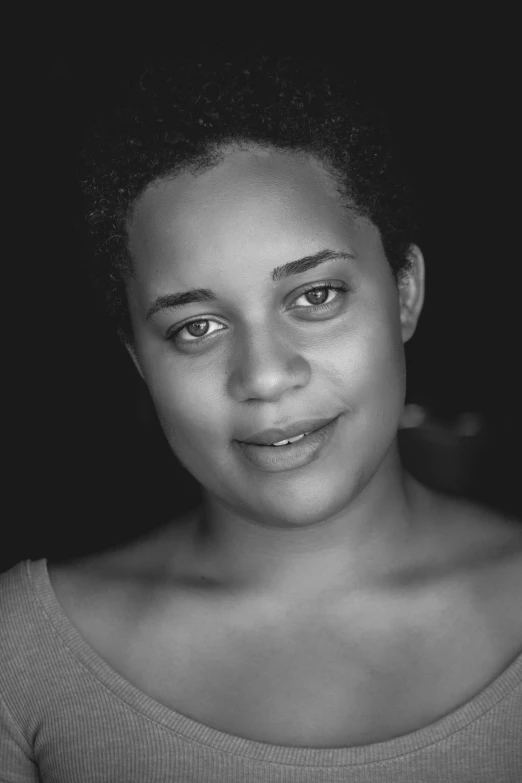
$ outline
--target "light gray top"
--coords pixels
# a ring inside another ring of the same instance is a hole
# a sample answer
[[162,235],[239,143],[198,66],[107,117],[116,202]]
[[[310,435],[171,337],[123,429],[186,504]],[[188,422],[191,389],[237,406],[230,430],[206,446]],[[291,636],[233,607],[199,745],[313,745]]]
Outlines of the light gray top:
[[383,742],[350,748],[306,748],[260,743],[220,732],[161,705],[118,674],[87,643],[65,614],[50,583],[46,559],[21,561],[0,576],[0,781],[11,783],[35,781],[59,783],[174,783],[300,783],[349,781],[355,783],[507,783],[522,781],[522,653],[491,683],[467,703],[426,728]]

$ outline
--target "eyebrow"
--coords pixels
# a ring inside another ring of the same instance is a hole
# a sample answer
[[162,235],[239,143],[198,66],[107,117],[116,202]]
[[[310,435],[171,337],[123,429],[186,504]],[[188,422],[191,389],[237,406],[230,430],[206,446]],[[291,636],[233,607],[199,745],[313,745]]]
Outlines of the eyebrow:
[[[336,259],[343,259],[354,263],[357,259],[357,253],[324,249],[313,254],[277,267],[272,270],[271,277],[272,281],[277,281],[312,269],[325,262]],[[159,297],[155,300],[146,315],[146,320],[150,320],[157,312],[166,309],[175,309],[189,304],[218,300],[217,294],[210,289],[202,288],[194,288],[183,292],[167,294]]]

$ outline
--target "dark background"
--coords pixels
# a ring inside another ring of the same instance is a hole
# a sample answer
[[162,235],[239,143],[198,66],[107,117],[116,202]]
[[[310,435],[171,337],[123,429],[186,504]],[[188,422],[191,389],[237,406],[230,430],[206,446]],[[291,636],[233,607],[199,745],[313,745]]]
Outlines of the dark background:
[[[49,49],[28,62],[28,75],[18,74],[19,87],[10,122],[14,137],[3,162],[15,166],[15,183],[9,196],[14,215],[4,212],[5,267],[15,275],[5,288],[3,299],[8,318],[6,330],[6,449],[9,466],[5,507],[8,511],[0,556],[0,571],[22,558],[55,557],[100,548],[168,517],[197,498],[199,489],[170,453],[141,380],[86,285],[79,263],[84,252],[77,226],[83,211],[75,178],[76,154],[83,129],[150,60],[150,55],[108,46],[100,52],[95,45]],[[521,418],[519,253],[515,199],[519,189],[514,169],[516,85],[515,71],[498,42],[496,48],[466,44],[451,48],[444,40],[431,48],[403,49],[401,58],[392,50],[349,58],[341,51],[330,52],[350,79],[355,75],[371,96],[386,108],[418,191],[422,248],[427,264],[426,300],[416,335],[407,345],[408,379],[407,401],[427,405],[440,421],[450,424],[461,411],[478,411],[486,422],[487,446],[478,463],[469,495],[507,512],[522,515],[519,487]]]

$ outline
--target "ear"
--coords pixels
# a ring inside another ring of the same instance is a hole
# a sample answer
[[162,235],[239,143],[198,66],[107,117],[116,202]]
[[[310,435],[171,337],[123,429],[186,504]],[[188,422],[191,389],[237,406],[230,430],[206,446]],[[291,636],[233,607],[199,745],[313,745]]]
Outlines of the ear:
[[412,337],[415,332],[422,309],[424,301],[425,289],[425,265],[423,256],[420,249],[417,245],[411,244],[408,254],[411,262],[411,270],[401,283],[399,288],[400,304],[400,318],[403,343],[405,343]]
[[138,360],[136,351],[134,346],[130,345],[125,339],[122,333],[118,329],[118,335],[122,343],[129,354],[138,372],[143,380],[145,380]]

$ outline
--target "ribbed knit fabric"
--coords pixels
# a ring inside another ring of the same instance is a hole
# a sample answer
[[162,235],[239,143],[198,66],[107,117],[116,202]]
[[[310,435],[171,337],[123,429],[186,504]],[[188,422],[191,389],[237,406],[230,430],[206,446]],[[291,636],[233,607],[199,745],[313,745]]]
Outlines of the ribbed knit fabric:
[[90,647],[69,620],[52,589],[45,560],[24,560],[0,575],[0,781],[14,783],[37,781],[48,783],[328,783],[516,783],[522,782],[522,654],[482,692],[458,709],[432,725],[392,740],[358,747],[327,749],[300,748],[259,743],[217,731],[171,710],[152,699],[119,675]]

